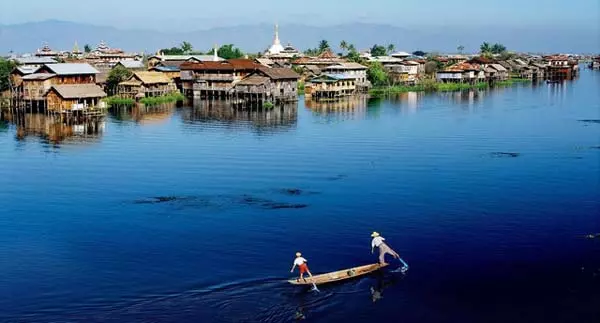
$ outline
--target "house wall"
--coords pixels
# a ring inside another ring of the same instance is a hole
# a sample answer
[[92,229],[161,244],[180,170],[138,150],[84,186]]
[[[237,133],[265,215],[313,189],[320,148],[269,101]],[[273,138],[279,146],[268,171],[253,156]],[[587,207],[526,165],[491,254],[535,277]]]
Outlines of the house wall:
[[23,87],[23,100],[44,100],[44,96],[47,91],[51,89],[52,83],[52,79],[48,79],[46,80],[35,80],[25,81],[22,83]]

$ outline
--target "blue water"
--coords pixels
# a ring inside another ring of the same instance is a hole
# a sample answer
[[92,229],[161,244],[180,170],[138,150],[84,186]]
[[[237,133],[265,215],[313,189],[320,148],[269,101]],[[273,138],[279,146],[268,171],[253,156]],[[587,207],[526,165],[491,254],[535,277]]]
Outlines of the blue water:
[[[298,312],[311,322],[600,322],[600,239],[584,239],[587,234],[600,233],[600,122],[600,72],[584,71],[579,79],[560,85],[528,85],[478,92],[423,94],[409,93],[390,100],[359,98],[336,103],[303,102],[270,112],[241,112],[204,102],[191,107],[164,107],[112,112],[96,130],[82,126],[53,126],[44,116],[8,117],[0,126],[0,322],[292,322]],[[320,294],[286,284],[295,251],[302,251],[314,274],[375,262],[378,256],[370,254],[370,233],[378,230],[411,266],[407,275],[386,271],[362,279],[321,287]]]

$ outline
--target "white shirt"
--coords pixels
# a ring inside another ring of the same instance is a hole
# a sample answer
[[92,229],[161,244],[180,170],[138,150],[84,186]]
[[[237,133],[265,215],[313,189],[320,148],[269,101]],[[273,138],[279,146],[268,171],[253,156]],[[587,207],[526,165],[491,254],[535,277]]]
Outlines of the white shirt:
[[379,236],[374,238],[373,237],[372,243],[372,247],[378,247],[382,244],[385,239],[383,237]]
[[294,262],[294,265],[299,266],[305,263],[307,263],[307,260],[305,258],[301,257],[297,257]]

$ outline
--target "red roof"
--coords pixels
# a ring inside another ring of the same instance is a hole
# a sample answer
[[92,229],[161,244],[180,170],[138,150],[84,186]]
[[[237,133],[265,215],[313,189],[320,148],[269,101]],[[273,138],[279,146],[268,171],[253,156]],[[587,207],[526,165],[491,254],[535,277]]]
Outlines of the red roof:
[[479,56],[481,57],[475,57],[468,61],[469,63],[482,64],[491,64],[495,63],[495,60],[489,58],[483,57]]
[[338,56],[333,53],[330,49],[326,50],[317,57],[322,59],[325,58],[329,59],[334,58],[339,58]]

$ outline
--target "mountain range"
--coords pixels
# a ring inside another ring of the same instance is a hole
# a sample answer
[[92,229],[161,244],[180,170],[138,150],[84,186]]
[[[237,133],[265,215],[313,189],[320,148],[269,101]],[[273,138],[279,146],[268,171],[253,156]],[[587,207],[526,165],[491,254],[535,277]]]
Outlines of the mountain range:
[[[510,50],[527,52],[550,53],[600,53],[600,34],[598,30],[554,27],[524,27],[496,26],[480,27],[444,26],[404,27],[382,24],[356,23],[330,26],[313,26],[296,24],[282,25],[280,29],[280,37],[283,44],[289,43],[301,50],[316,47],[320,39],[326,39],[336,50],[341,40],[345,40],[359,49],[369,48],[374,44],[394,44],[397,50],[410,52],[417,50],[447,52],[455,52],[459,45],[465,46],[465,52],[477,52],[480,44],[485,41],[492,43],[502,43]],[[22,53],[33,52],[45,42],[54,50],[71,50],[76,41],[82,51],[85,44],[89,44],[94,48],[102,39],[111,46],[129,51],[153,53],[162,48],[177,46],[183,41],[191,42],[196,50],[208,50],[215,44],[234,44],[247,52],[256,53],[269,47],[273,39],[273,26],[262,24],[225,27],[175,32],[144,30],[126,30],[108,26],[100,26],[64,21],[49,20],[45,21],[8,25],[0,25],[0,53]]]

